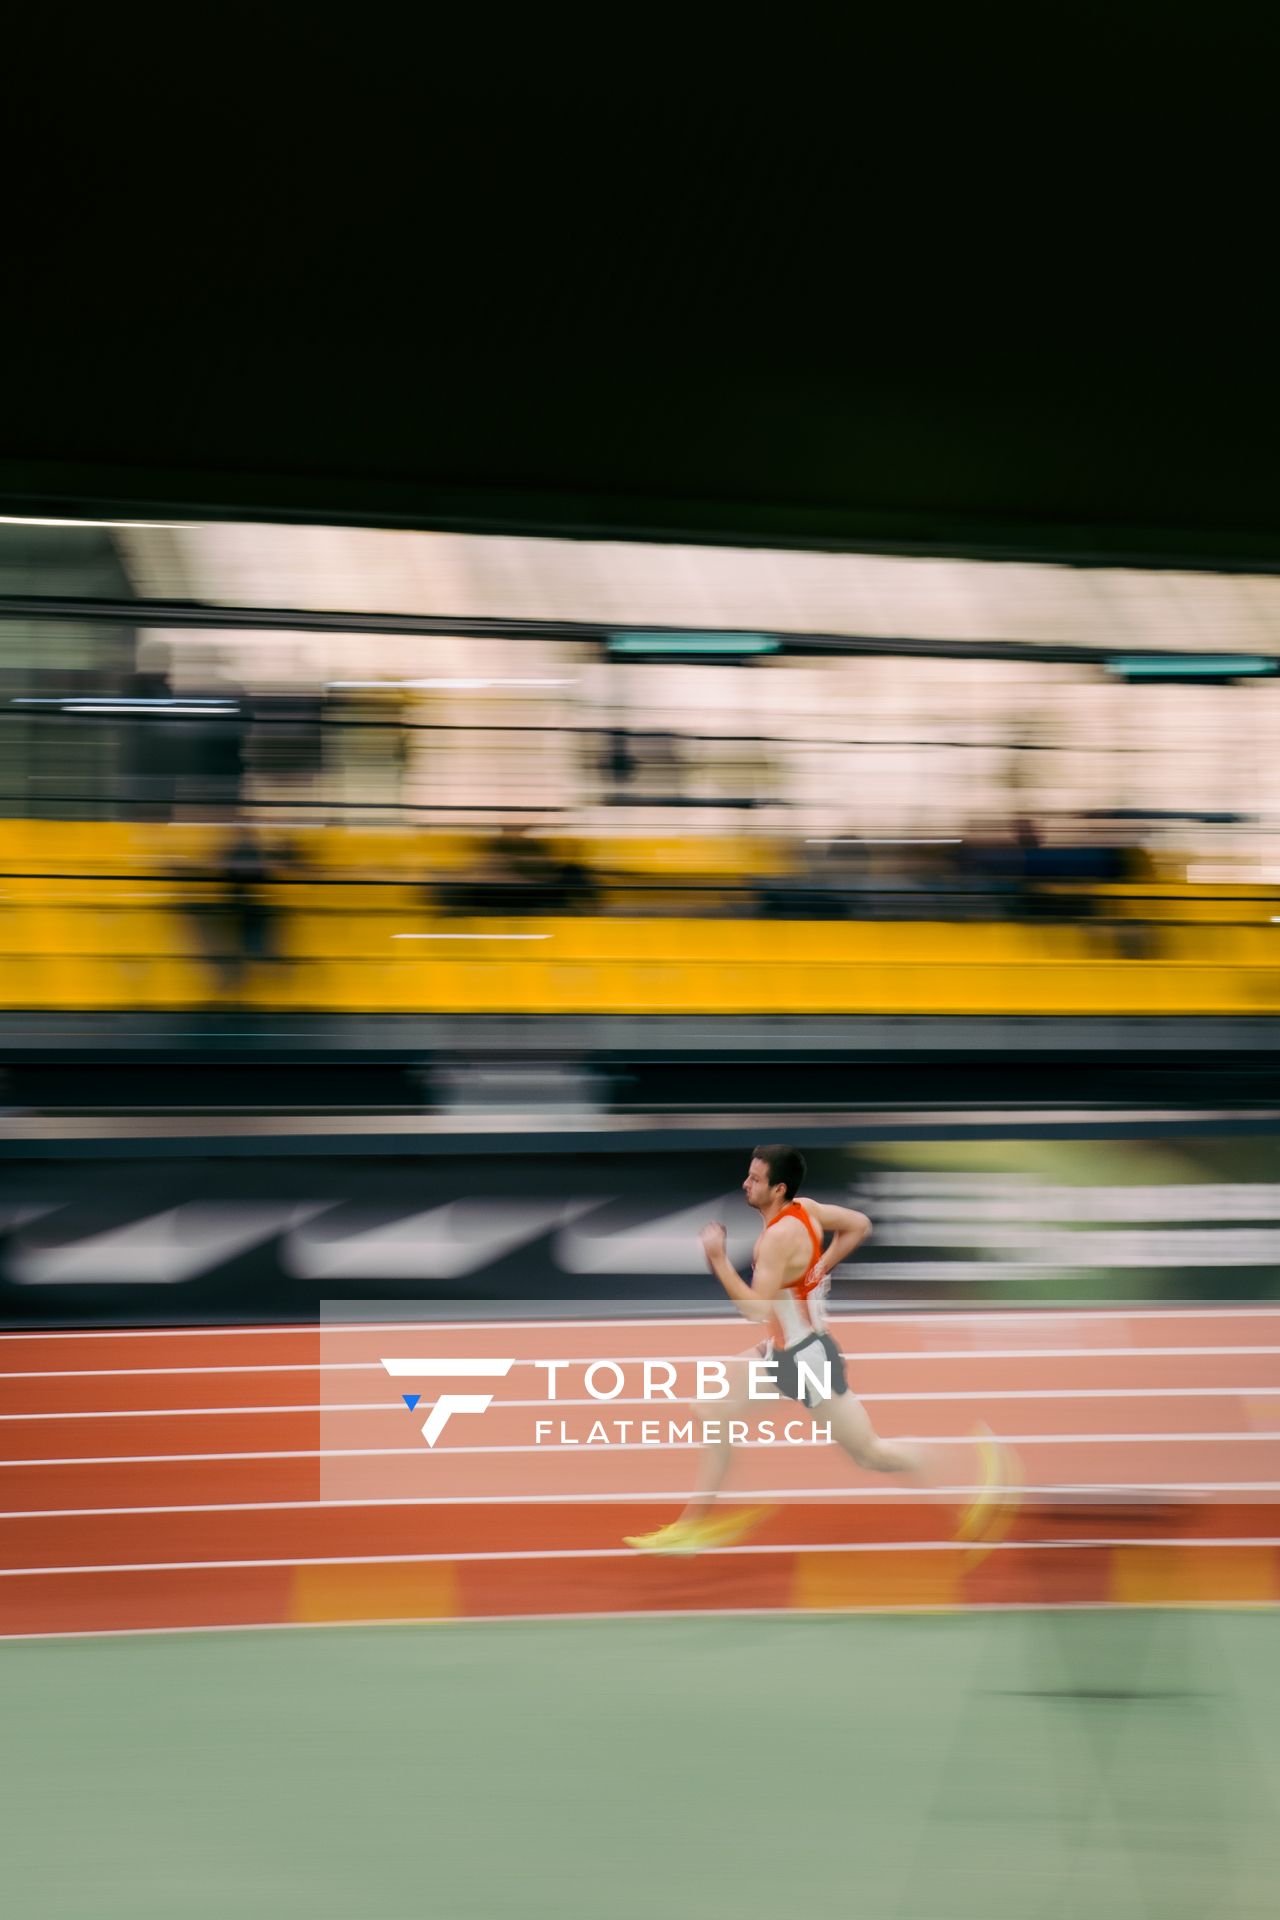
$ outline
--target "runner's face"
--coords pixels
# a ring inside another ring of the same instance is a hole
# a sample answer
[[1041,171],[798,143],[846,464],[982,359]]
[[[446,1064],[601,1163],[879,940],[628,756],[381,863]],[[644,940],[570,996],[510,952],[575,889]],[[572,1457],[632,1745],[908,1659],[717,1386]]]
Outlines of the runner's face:
[[771,1185],[767,1165],[759,1159],[752,1159],[748,1173],[743,1183],[743,1191],[749,1205],[760,1211],[768,1211],[784,1190],[782,1183]]

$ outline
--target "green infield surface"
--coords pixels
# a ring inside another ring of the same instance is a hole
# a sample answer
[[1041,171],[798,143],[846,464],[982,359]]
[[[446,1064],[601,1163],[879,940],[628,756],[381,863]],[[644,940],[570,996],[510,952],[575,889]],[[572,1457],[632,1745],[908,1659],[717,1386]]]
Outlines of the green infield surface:
[[381,1914],[469,1920],[552,1915],[558,1920],[739,1920],[833,1911],[866,1920],[1162,1919],[1237,1920],[1280,1913],[1280,1622],[1274,1613],[1078,1611],[911,1616],[745,1616],[481,1623],[11,1641],[0,1644],[4,1914],[19,1920],[186,1920],[187,1915],[362,1920]]

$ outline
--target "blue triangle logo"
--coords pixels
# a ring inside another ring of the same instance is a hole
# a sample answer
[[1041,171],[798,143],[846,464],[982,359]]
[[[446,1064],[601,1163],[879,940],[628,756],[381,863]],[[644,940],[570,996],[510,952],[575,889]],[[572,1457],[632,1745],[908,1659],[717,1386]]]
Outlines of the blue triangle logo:
[[413,1411],[419,1403],[420,1395],[406,1393],[401,1396],[409,1410]]

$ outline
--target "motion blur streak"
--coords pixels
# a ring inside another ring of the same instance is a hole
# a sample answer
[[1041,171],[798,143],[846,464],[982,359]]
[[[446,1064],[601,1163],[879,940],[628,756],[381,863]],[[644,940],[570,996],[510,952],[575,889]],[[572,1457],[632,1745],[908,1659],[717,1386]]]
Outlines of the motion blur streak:
[[[432,1910],[448,1916],[736,1920],[837,1904],[874,1920],[1271,1916],[1280,1869],[1280,1145],[1280,577],[309,527],[129,523],[0,521],[0,1664],[9,1746],[6,1863],[13,1913],[120,1920]],[[757,1340],[707,1272],[698,1230],[716,1220],[743,1275],[761,1227],[739,1187],[758,1141],[799,1146],[807,1196],[866,1213],[873,1236],[831,1274],[832,1329],[885,1452],[845,1454],[856,1409],[752,1408],[712,1531],[737,1543],[681,1558],[647,1550],[698,1485],[718,1369]],[[926,1463],[921,1483],[853,1464]]]
[[[763,1012],[781,1003],[799,1013],[1226,1013],[1276,1011],[1280,766],[1273,753],[1280,581],[867,556],[596,546],[586,543],[251,526],[99,527],[0,526],[0,666],[6,790],[0,797],[0,1007],[74,1011],[204,1009],[496,1013]],[[627,633],[645,638],[644,658],[617,651]]]

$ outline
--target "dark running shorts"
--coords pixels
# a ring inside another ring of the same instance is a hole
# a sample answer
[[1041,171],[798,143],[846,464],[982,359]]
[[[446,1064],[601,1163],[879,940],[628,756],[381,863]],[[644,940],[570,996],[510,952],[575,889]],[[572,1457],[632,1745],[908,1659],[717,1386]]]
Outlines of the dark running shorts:
[[[847,1380],[842,1356],[834,1339],[827,1333],[811,1333],[791,1347],[779,1350],[766,1343],[760,1350],[762,1357],[775,1363],[778,1389],[781,1395],[805,1405],[808,1410],[814,1411],[828,1398],[835,1398],[847,1391]],[[828,1361],[830,1365],[830,1394],[825,1396],[817,1392],[811,1374],[820,1384],[823,1378],[823,1367]],[[800,1385],[799,1364],[802,1359],[809,1371],[805,1375],[803,1392]]]

